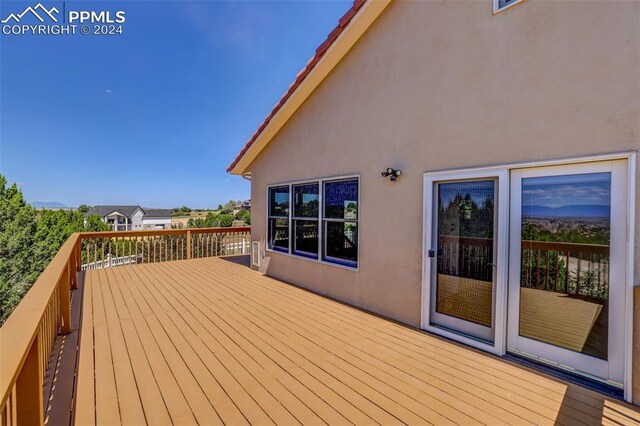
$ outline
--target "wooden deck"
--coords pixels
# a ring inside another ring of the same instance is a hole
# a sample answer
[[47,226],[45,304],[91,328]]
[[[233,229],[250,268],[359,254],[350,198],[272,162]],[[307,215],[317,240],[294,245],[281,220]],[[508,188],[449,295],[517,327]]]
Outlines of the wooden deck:
[[[413,329],[311,293],[260,274],[224,258],[207,258],[87,271],[83,292],[79,358],[75,393],[75,424],[286,424],[502,424],[640,424],[640,413],[629,405],[584,388],[549,377],[516,364]],[[52,414],[46,420],[51,424],[63,424]],[[52,391],[52,401],[63,388]]]

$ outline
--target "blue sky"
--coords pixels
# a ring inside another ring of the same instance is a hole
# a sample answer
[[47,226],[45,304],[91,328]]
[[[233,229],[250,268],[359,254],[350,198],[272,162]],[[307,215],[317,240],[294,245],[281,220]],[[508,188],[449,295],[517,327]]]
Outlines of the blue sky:
[[589,173],[572,175],[525,178],[523,182],[522,195],[523,199],[522,203],[527,206],[531,205],[555,208],[567,206],[590,205],[609,206],[611,198],[611,173]]
[[[227,200],[249,198],[249,182],[226,173],[226,168],[343,14],[351,6],[351,1],[326,1],[192,1],[66,2],[66,10],[125,10],[124,34],[106,36],[0,35],[0,171],[11,182],[18,182],[28,201],[57,201],[73,207],[79,204],[137,204],[154,207],[214,207]],[[1,1],[0,12],[2,18],[36,3]],[[43,1],[43,6],[62,8],[62,1]]]

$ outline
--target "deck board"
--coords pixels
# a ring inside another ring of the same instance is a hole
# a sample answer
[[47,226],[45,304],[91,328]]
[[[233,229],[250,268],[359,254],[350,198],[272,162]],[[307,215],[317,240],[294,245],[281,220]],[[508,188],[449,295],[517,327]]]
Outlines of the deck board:
[[590,390],[526,368],[522,366],[382,318],[262,275],[240,264],[219,258],[209,258],[88,271],[86,275],[82,319],[75,423],[121,424],[349,424],[640,424],[640,412],[634,407]]

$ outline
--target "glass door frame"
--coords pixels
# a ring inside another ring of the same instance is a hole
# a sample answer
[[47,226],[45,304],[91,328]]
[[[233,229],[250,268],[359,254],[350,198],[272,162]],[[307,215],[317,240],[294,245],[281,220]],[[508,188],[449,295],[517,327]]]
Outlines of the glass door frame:
[[[508,207],[509,181],[508,168],[480,168],[462,170],[425,173],[424,177],[423,220],[423,268],[422,293],[421,328],[428,331],[495,354],[501,355],[505,354],[507,289],[506,289],[508,266],[507,258],[508,246]],[[435,324],[431,307],[433,302],[432,289],[436,282],[432,278],[436,270],[434,258],[429,257],[429,250],[438,250],[433,245],[434,238],[437,233],[437,216],[435,212],[437,205],[435,189],[438,183],[463,181],[468,180],[485,180],[495,180],[495,196],[496,210],[494,228],[495,239],[494,244],[495,283],[493,299],[493,342],[478,339]]]
[[[507,333],[507,289],[509,261],[509,229],[511,173],[517,170],[527,168],[581,164],[601,161],[622,160],[626,161],[627,173],[627,198],[626,251],[623,255],[626,260],[626,277],[624,319],[624,399],[631,403],[632,393],[632,364],[634,280],[636,225],[636,186],[637,152],[628,151],[545,160],[516,162],[484,167],[452,169],[437,171],[428,171],[424,173],[423,200],[423,232],[421,318],[420,327],[426,331],[499,355],[506,355]],[[444,329],[430,325],[429,309],[430,301],[431,269],[427,251],[431,249],[432,234],[432,224],[433,184],[435,180],[482,177],[499,176],[498,238],[499,244],[496,256],[498,276],[494,324],[495,334],[493,346]]]
[[508,325],[507,350],[526,356],[537,357],[544,362],[548,362],[586,374],[598,379],[609,379],[624,386],[625,378],[625,339],[626,321],[624,315],[610,315],[608,330],[608,359],[605,360],[519,335],[521,252],[522,198],[522,180],[526,178],[611,172],[611,203],[612,209],[610,221],[611,229],[609,283],[619,282],[623,285],[610,286],[609,313],[626,312],[625,303],[627,298],[626,283],[627,258],[625,251],[627,239],[628,207],[629,200],[627,163],[623,161],[599,161],[599,162],[550,166],[518,169],[511,172],[511,190],[509,276]]

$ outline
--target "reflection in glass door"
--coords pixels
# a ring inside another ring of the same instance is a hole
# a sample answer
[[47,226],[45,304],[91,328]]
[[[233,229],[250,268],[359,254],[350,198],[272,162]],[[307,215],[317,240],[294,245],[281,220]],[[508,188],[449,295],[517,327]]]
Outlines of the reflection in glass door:
[[624,263],[620,269],[621,255],[624,251],[624,236],[626,220],[626,196],[619,191],[627,186],[624,162],[603,162],[585,165],[545,168],[516,171],[512,173],[511,240],[511,263],[509,313],[509,348],[537,358],[597,377],[622,383],[622,348],[620,330],[624,330]]
[[434,223],[432,247],[437,247],[434,254],[436,266],[432,268],[431,287],[431,320],[433,324],[453,330],[471,337],[489,341],[493,341],[493,331],[495,272],[494,261],[495,251],[496,179],[482,179],[435,183]]

